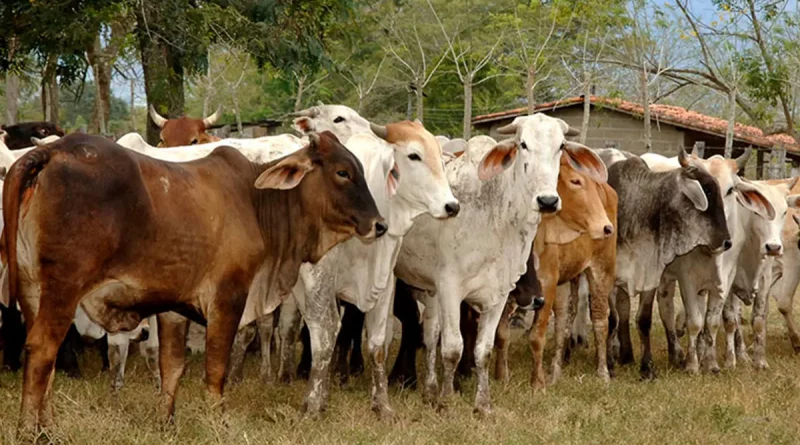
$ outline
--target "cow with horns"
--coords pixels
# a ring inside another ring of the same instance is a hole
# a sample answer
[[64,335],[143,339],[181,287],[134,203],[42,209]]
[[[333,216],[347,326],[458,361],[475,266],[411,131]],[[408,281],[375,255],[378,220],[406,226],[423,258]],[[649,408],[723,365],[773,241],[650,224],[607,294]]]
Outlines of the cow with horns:
[[149,110],[151,119],[160,129],[160,136],[159,147],[171,147],[200,144],[219,141],[219,137],[207,134],[206,130],[217,122],[221,114],[221,106],[211,115],[202,119],[192,118],[185,116],[173,119],[169,119],[165,118],[158,113],[151,104]]

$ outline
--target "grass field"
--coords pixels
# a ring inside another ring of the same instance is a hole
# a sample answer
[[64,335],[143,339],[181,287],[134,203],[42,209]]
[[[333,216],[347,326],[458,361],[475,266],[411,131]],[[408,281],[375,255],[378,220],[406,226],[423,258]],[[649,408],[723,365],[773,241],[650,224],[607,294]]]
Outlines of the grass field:
[[[800,355],[793,355],[779,315],[773,309],[770,314],[768,347],[769,371],[757,372],[746,366],[718,375],[689,376],[681,371],[668,369],[665,340],[658,321],[655,331],[655,356],[658,378],[651,382],[639,381],[637,365],[621,368],[608,387],[593,377],[593,349],[579,350],[557,384],[535,395],[529,390],[530,351],[517,330],[510,357],[512,376],[510,384],[492,383],[493,417],[481,421],[472,415],[471,405],[475,387],[474,379],[467,381],[463,395],[442,415],[423,403],[419,392],[393,390],[389,393],[397,415],[393,422],[379,422],[370,411],[368,372],[345,388],[333,388],[328,410],[321,420],[304,419],[299,412],[305,387],[302,381],[286,385],[262,385],[257,381],[256,357],[249,357],[243,383],[228,390],[226,415],[210,410],[204,397],[202,356],[192,357],[178,395],[176,424],[162,428],[154,416],[157,394],[141,357],[135,355],[129,360],[125,386],[118,395],[111,395],[109,374],[101,373],[98,355],[90,349],[83,359],[84,380],[71,380],[59,374],[54,385],[57,425],[41,443],[90,444],[283,444],[394,443],[398,444],[441,443],[480,444],[484,443],[635,444],[800,444]],[[21,374],[0,374],[0,444],[13,444],[19,406]]]

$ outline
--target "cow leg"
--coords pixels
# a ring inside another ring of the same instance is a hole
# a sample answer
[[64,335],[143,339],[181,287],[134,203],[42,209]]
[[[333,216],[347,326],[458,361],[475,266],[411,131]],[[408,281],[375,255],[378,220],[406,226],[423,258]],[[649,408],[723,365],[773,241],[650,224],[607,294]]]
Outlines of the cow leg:
[[363,357],[360,352],[356,352],[354,344],[361,346],[360,338],[363,334],[364,322],[364,314],[353,304],[346,302],[341,302],[344,312],[341,323],[341,328],[337,336],[335,349],[336,361],[334,372],[339,375],[340,383],[344,385],[348,382],[350,373],[348,363],[348,357],[350,356],[352,347],[352,361],[358,355],[361,361],[361,370],[363,373]]
[[112,391],[116,392],[120,390],[124,383],[124,378],[125,368],[129,351],[130,342],[128,333],[122,332],[107,335],[109,343],[108,354],[112,376]]
[[734,341],[736,357],[738,362],[749,363],[752,361],[747,352],[747,347],[743,336],[742,325],[742,302],[737,297],[734,301],[734,314],[735,322]]
[[82,339],[74,324],[71,324],[66,337],[60,346],[57,354],[56,365],[56,369],[64,372],[68,377],[78,379],[82,377],[78,360],[78,350],[82,348]]
[[508,357],[508,352],[510,344],[510,320],[511,314],[514,310],[514,306],[511,302],[507,302],[502,313],[497,329],[494,346],[496,353],[494,376],[495,379],[505,383],[509,382]]
[[[460,281],[452,280],[451,282],[437,283],[437,296],[439,303],[439,315],[441,326],[441,353],[443,369],[442,383],[439,398],[439,410],[446,408],[454,392],[454,381],[456,368],[461,357],[463,349],[463,340],[460,330],[460,307],[462,300]],[[450,273],[444,275],[450,278]]]
[[109,343],[108,334],[107,334],[97,340],[95,345],[100,355],[102,363],[101,370],[106,371],[110,370],[111,367],[109,357]]
[[677,333],[675,322],[675,313],[674,304],[676,281],[667,279],[663,275],[657,291],[657,298],[660,318],[664,327],[667,341],[669,361],[671,366],[677,369],[683,369],[685,360],[684,355]]
[[769,368],[766,356],[766,345],[767,341],[766,326],[769,302],[768,293],[768,289],[759,288],[756,292],[756,296],[754,300],[751,322],[753,337],[753,366],[758,370],[764,370]]
[[156,383],[157,391],[161,392],[161,376],[159,370],[159,340],[157,316],[154,315],[149,318],[149,335],[146,341],[140,343],[140,354],[144,356],[146,366],[153,376]]
[[261,362],[259,378],[262,383],[272,383],[274,378],[271,361],[271,347],[274,325],[274,312],[256,320],[258,334],[260,341]]
[[793,305],[794,295],[800,281],[800,273],[794,271],[788,274],[784,274],[780,282],[774,287],[773,298],[774,296],[779,311],[783,317],[787,328],[789,338],[792,346],[795,353],[800,353],[800,336],[793,317]]
[[718,286],[709,291],[705,318],[705,325],[702,333],[705,345],[703,357],[703,367],[704,371],[716,374],[720,372],[720,368],[718,363],[716,349],[716,339],[720,323],[721,315],[724,303],[722,287]]
[[614,352],[614,345],[618,335],[617,336],[619,321],[619,317],[616,306],[617,299],[616,295],[618,288],[611,283],[608,299],[609,314],[608,317],[608,334],[606,342],[606,359],[610,378],[614,376],[615,359],[616,359]]
[[501,302],[480,315],[478,322],[478,333],[475,348],[475,359],[477,379],[477,387],[474,405],[474,412],[480,416],[485,417],[491,414],[491,400],[489,390],[489,381],[488,368],[491,352],[498,323],[506,305],[507,296]]
[[640,368],[640,375],[642,379],[648,380],[656,377],[653,367],[651,351],[651,342],[650,335],[652,324],[652,316],[653,306],[656,289],[645,291],[640,294],[639,305],[637,316],[637,325],[640,337],[642,353]]
[[565,359],[568,362],[570,351],[573,346],[584,346],[588,345],[589,313],[589,295],[588,284],[584,274],[570,281],[569,323],[571,333],[570,336],[570,342]]
[[22,366],[22,354],[26,339],[26,328],[22,321],[22,313],[15,307],[11,307],[5,308],[0,305],[0,313],[2,313],[2,326],[0,326],[0,336],[2,336],[4,345],[3,354],[3,367],[8,370],[13,371],[18,371]]
[[571,291],[556,290],[556,300],[554,304],[554,313],[555,321],[554,325],[555,343],[555,349],[552,362],[551,373],[549,384],[556,384],[562,373],[562,367],[565,345],[570,337],[570,333],[567,328],[568,308]]
[[[365,321],[365,314],[359,310],[356,306],[352,306],[351,313],[353,329],[351,330],[352,336],[352,347],[349,359],[349,367],[348,371],[351,377],[357,377],[364,373],[364,360],[362,348],[362,344]],[[387,348],[391,340],[390,338],[387,342]]]
[[[609,306],[610,294],[614,286],[615,275],[613,270],[608,270],[601,268],[591,268],[586,275],[589,289],[589,299],[590,315],[594,334],[596,353],[596,375],[606,383],[610,380],[607,351],[606,347],[609,336],[609,318],[610,310]],[[614,265],[613,260],[610,265]]]
[[461,381],[470,377],[475,366],[474,348],[475,348],[478,325],[478,319],[480,315],[466,302],[462,302],[460,308],[460,330],[464,345],[464,348],[457,369],[455,382],[457,391],[460,391]]
[[[546,384],[543,363],[543,354],[546,342],[547,328],[551,314],[557,298],[557,271],[546,271],[544,263],[539,273],[542,291],[545,301],[544,306],[537,312],[537,316],[529,334],[529,342],[533,358],[533,364],[531,373],[530,382],[534,390],[543,389]],[[560,331],[556,331],[556,335],[560,335]]]
[[52,307],[55,303],[52,298],[41,298],[39,311],[27,335],[25,348],[26,352],[23,382],[23,393],[19,426],[19,437],[24,437],[33,432],[39,427],[46,427],[53,423],[53,416],[51,400],[56,358],[60,343],[63,342],[71,325],[75,310]]
[[[389,404],[388,387],[388,380],[385,368],[386,356],[388,349],[388,344],[386,344],[387,323],[393,304],[393,287],[383,290],[375,306],[365,316],[367,330],[369,354],[372,359],[372,410],[383,419],[388,419],[394,417],[394,411]],[[358,336],[361,337],[361,329],[358,329]],[[389,277],[389,282],[393,282],[393,277]]]
[[308,384],[304,401],[304,412],[311,417],[317,417],[326,409],[328,401],[330,373],[330,364],[339,326],[339,314],[336,299],[332,292],[315,292],[306,296],[304,317],[309,334],[311,358],[311,364]]
[[[301,348],[301,357],[296,369],[296,375],[298,379],[308,380],[311,370],[312,362],[312,358],[310,334],[308,327],[304,322],[299,333]],[[334,346],[334,355],[337,349]]]
[[394,316],[400,320],[402,327],[402,334],[400,347],[396,361],[388,378],[389,382],[416,389],[417,383],[416,360],[417,349],[422,343],[422,335],[419,308],[413,297],[411,289],[402,281],[396,280],[395,297],[393,310]]
[[166,312],[157,315],[159,346],[159,366],[161,378],[161,394],[159,404],[159,416],[163,421],[170,422],[174,419],[174,411],[175,399],[179,382],[184,370],[186,349],[186,339],[189,327],[189,319],[173,312]]
[[736,321],[737,316],[735,312],[735,301],[737,298],[734,294],[729,292],[723,306],[723,322],[726,334],[726,352],[725,369],[734,369],[736,365],[735,336],[737,322]]
[[231,383],[240,383],[243,379],[243,374],[245,357],[249,346],[255,338],[257,331],[255,319],[253,322],[238,329],[231,350],[229,372]]
[[617,335],[619,342],[619,360],[620,364],[629,364],[634,362],[633,351],[630,334],[630,301],[631,297],[624,288],[618,286],[616,294],[616,307],[618,318]]
[[426,367],[423,391],[423,399],[425,403],[432,404],[436,402],[438,386],[436,368],[437,346],[441,336],[441,319],[439,313],[439,302],[437,296],[426,294],[424,303],[425,307],[423,314],[423,340],[425,348],[426,363]]
[[206,352],[205,361],[207,390],[214,407],[224,409],[224,388],[227,375],[232,346],[237,332],[240,319],[244,310],[246,295],[238,295],[224,290],[220,290],[220,295],[225,295],[225,298],[218,298],[216,305],[212,307],[207,316],[206,337]]
[[296,337],[300,322],[300,315],[295,298],[291,296],[281,303],[281,308],[279,320],[279,330],[281,339],[280,350],[281,348],[278,376],[281,382],[288,383],[293,379],[292,370],[294,367],[294,361]]

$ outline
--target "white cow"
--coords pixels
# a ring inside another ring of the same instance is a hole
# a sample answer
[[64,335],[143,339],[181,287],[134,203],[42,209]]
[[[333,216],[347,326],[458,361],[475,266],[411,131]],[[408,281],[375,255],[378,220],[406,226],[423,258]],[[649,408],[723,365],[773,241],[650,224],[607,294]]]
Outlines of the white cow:
[[509,293],[524,272],[542,212],[557,212],[561,204],[556,189],[560,157],[566,155],[575,168],[605,181],[606,171],[600,159],[586,147],[565,140],[569,127],[564,121],[539,114],[516,118],[511,124],[499,129],[500,134],[514,134],[512,138],[498,143],[485,135],[471,139],[465,154],[446,165],[449,184],[462,204],[462,214],[457,218],[442,222],[422,216],[404,240],[395,271],[398,277],[411,286],[435,294],[425,300],[425,344],[428,351],[424,394],[427,400],[434,401],[436,388],[435,361],[436,342],[441,332],[441,355],[445,367],[439,402],[444,406],[453,392],[453,376],[464,345],[459,329],[460,305],[464,300],[481,313],[475,350],[478,380],[474,410],[485,416],[491,412],[487,366],[497,326]]
[[[769,271],[768,283],[775,281],[769,291],[775,300],[779,311],[784,318],[790,343],[796,353],[800,353],[800,336],[793,317],[794,296],[800,282],[800,246],[798,246],[798,229],[800,225],[800,210],[790,209],[784,224],[784,228],[781,236],[784,247],[783,257],[775,258],[772,270]],[[800,192],[796,186],[793,193]]]

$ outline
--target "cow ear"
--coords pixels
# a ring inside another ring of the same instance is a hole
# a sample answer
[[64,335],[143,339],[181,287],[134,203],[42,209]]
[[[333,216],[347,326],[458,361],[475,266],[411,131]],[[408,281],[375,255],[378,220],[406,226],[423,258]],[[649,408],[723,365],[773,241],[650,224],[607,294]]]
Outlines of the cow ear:
[[736,192],[737,200],[742,206],[751,211],[768,220],[773,220],[776,212],[770,201],[755,187],[743,181],[740,181],[736,186]]
[[606,183],[608,179],[608,174],[607,169],[601,158],[589,148],[584,145],[570,141],[565,141],[563,147],[563,154],[571,166],[576,170],[588,176],[593,180],[597,182]]
[[681,191],[693,204],[698,210],[703,211],[707,210],[708,206],[708,200],[698,180],[682,178],[679,181]]
[[513,140],[506,140],[495,145],[482,159],[478,166],[478,175],[479,179],[485,181],[490,179],[503,172],[513,164],[518,154],[518,143]]
[[787,196],[786,200],[788,207],[793,208],[800,208],[800,195],[796,194],[797,195],[793,195]]
[[313,131],[311,118],[306,117],[301,117],[294,119],[293,124],[294,129],[301,134],[306,134]]
[[313,169],[313,164],[309,158],[295,153],[284,158],[271,167],[267,168],[255,181],[255,187],[258,189],[274,189],[287,190],[296,187],[302,180],[306,174]]

